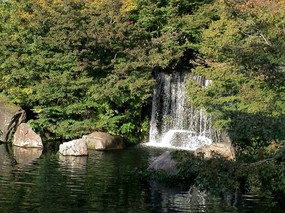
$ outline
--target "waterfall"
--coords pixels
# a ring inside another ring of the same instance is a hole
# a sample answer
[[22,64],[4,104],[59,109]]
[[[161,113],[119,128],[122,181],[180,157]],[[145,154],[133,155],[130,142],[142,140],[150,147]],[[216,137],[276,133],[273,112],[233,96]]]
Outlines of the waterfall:
[[[211,128],[211,119],[203,109],[196,110],[188,104],[186,97],[185,85],[186,73],[184,71],[168,73],[160,72],[156,73],[156,83],[153,94],[152,110],[150,126],[150,132],[149,141],[147,145],[173,148],[194,150],[202,146],[210,144],[214,141],[218,141],[218,135],[216,131]],[[206,87],[212,82],[200,76],[188,75],[192,80],[197,81],[200,85]]]

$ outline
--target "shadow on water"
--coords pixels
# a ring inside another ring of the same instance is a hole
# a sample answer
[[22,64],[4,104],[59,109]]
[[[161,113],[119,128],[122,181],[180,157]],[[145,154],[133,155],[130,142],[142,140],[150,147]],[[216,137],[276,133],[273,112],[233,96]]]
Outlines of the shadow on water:
[[[238,212],[239,210],[233,207],[234,198],[228,197],[228,201],[210,195],[194,187],[186,190],[178,187],[174,188],[169,188],[155,182],[143,182],[139,180],[135,172],[141,168],[146,168],[151,160],[165,150],[137,146],[121,150],[105,152],[91,151],[88,157],[66,157],[58,155],[54,153],[42,154],[41,156],[35,155],[33,160],[29,161],[24,160],[20,161],[21,157],[15,157],[11,148],[7,148],[7,144],[0,144],[0,212],[6,213],[15,212],[106,212],[110,213],[114,212],[118,213],[123,212],[137,213],[144,212]],[[247,205],[239,212],[255,212],[246,209],[252,210],[249,197],[239,197],[244,200],[242,205]],[[260,201],[256,197],[255,202],[260,207]],[[14,160],[18,158],[18,163]],[[23,156],[26,156],[25,151]]]

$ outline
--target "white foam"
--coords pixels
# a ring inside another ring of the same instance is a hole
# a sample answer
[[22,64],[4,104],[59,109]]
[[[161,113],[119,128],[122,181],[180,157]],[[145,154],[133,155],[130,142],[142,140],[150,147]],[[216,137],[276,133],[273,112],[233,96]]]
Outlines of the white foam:
[[143,144],[147,146],[159,147],[175,149],[194,150],[195,150],[203,146],[208,145],[212,143],[211,139],[205,136],[201,135],[197,135],[197,133],[193,131],[185,130],[179,130],[171,129],[164,135],[160,141],[151,141],[147,143]]

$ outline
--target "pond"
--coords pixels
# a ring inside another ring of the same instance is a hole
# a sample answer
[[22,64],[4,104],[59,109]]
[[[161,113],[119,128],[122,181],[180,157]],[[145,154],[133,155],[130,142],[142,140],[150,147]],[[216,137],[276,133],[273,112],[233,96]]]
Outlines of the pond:
[[[137,173],[141,168],[145,168],[154,157],[166,150],[140,146],[128,148],[124,150],[103,152],[91,151],[88,157],[67,157],[59,156],[54,153],[34,153],[35,159],[30,161],[26,152],[22,152],[15,150],[6,144],[0,144],[0,212],[6,213],[21,212],[97,212],[114,213],[167,212],[278,212],[278,208],[270,198],[266,199],[261,199],[255,196],[250,195],[226,196],[222,198],[212,196],[205,192],[199,191],[196,187],[184,188],[178,187],[172,189],[154,182],[148,182],[142,181],[138,178]],[[238,198],[239,202],[237,203],[235,198]]]

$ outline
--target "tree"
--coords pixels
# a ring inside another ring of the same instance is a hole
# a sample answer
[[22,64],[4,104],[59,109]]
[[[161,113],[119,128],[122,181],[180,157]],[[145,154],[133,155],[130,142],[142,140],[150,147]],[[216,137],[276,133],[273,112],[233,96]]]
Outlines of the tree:
[[[121,10],[123,4],[119,1],[67,1],[55,0],[37,1],[31,0],[23,2],[12,1],[0,4],[3,14],[0,46],[1,50],[1,83],[0,90],[14,102],[20,105],[29,112],[29,118],[34,127],[48,137],[74,138],[94,130],[102,130],[117,134],[123,134],[131,140],[140,140],[146,129],[142,127],[146,121],[140,112],[148,103],[151,91],[151,71],[142,69],[143,65],[137,58],[145,52],[139,48],[145,41],[144,32],[136,25],[131,23],[129,16],[130,8]],[[137,134],[136,138],[129,136]]]
[[284,1],[226,1],[220,0],[202,7],[194,17],[196,20],[201,18],[200,13],[207,16],[202,23],[200,21],[200,41],[198,46],[199,56],[203,58],[207,66],[196,66],[194,72],[214,81],[208,88],[201,88],[197,85],[192,84],[189,91],[192,102],[199,107],[205,107],[209,113],[213,115],[216,119],[215,124],[217,128],[227,129],[231,135],[232,139],[240,146],[250,146],[252,145],[261,146],[266,144],[272,140],[283,140],[285,136],[284,127],[284,112],[285,108],[284,101],[285,93],[283,80],[285,72],[284,65],[285,59],[283,51],[285,46],[284,35],[284,10],[285,6]]

